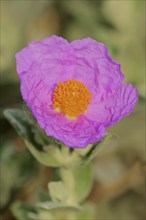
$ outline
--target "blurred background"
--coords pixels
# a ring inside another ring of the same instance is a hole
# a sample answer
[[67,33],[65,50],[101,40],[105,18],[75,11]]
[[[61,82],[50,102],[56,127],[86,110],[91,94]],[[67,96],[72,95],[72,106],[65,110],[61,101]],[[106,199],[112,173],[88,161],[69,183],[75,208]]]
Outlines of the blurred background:
[[145,108],[145,58],[145,1],[141,0],[129,0],[125,1],[111,0],[103,1],[89,0],[65,0],[56,1],[32,0],[27,1],[1,0],[1,39],[0,43],[1,55],[1,87],[0,126],[1,138],[0,148],[1,158],[1,196],[0,198],[1,220],[13,220],[15,219],[11,212],[10,208],[13,203],[18,200],[25,201],[29,203],[36,203],[40,195],[44,193],[47,188],[47,183],[53,178],[54,170],[40,165],[27,150],[23,142],[3,116],[3,109],[16,107],[23,108],[23,101],[20,94],[19,83],[18,77],[16,72],[15,53],[24,47],[32,40],[39,40],[51,36],[52,34],[61,36],[70,41],[81,38],[90,37],[107,45],[112,56],[116,60],[122,65],[122,70],[125,75],[125,83],[131,83],[139,89],[139,101],[135,110],[130,116],[124,119],[118,124],[109,129],[110,133],[114,134],[113,138],[102,148],[94,161],[94,168],[95,180],[93,189],[87,200],[94,202],[96,206],[96,212],[97,219],[128,220],[144,220],[145,212],[145,185],[144,181],[145,167]]

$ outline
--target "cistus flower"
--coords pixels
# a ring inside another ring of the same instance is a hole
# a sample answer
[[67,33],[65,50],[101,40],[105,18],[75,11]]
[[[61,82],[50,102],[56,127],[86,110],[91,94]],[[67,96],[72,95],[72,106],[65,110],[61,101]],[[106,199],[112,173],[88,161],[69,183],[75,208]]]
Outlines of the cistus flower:
[[28,105],[41,128],[43,128],[48,136],[52,136],[72,148],[83,148],[90,144],[100,141],[106,135],[106,129],[115,124],[121,119],[129,115],[134,109],[138,99],[138,94],[136,89],[130,84],[123,84],[124,76],[121,71],[120,65],[111,58],[105,45],[90,38],[86,38],[81,40],[76,40],[70,43],[61,37],[53,36],[40,42],[33,42],[16,54],[17,66],[17,70],[21,83],[21,91],[23,98]]

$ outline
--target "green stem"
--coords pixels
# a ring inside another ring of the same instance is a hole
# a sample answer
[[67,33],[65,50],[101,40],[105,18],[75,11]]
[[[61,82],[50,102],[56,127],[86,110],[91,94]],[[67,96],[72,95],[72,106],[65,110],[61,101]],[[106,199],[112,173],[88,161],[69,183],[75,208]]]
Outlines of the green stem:
[[68,167],[64,167],[60,168],[61,170],[61,176],[66,189],[68,193],[68,197],[66,201],[66,202],[68,205],[75,204],[77,205],[76,199],[75,188],[75,181],[73,173],[73,169],[67,168]]

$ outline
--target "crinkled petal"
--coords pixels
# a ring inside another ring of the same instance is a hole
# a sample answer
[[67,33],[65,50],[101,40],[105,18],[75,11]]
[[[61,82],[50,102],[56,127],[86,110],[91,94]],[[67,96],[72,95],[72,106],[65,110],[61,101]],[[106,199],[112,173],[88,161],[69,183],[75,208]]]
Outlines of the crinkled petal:
[[21,50],[20,52],[16,53],[17,70],[18,74],[20,74],[30,69],[32,64],[35,63],[40,63],[45,59],[49,59],[54,60],[63,58],[63,55],[64,51],[67,51],[69,46],[70,46],[68,42],[61,37],[53,36],[48,39],[44,39],[42,42],[36,41],[31,42],[28,46],[28,47]]
[[86,113],[85,112],[85,116],[91,120],[98,121],[96,122],[103,123],[105,127],[108,127],[116,123],[121,119],[129,115],[134,109],[138,100],[138,94],[137,89],[132,86],[131,84],[127,84],[127,85],[122,84],[120,87],[118,87],[113,96],[110,97],[102,102],[96,102],[90,105]]
[[138,92],[136,88],[135,88],[130,84],[124,84],[119,87],[114,95],[108,103],[107,101],[106,107],[111,114],[111,117],[108,123],[108,120],[106,124],[108,126],[110,126],[116,123],[123,118],[127,116],[131,113],[133,112],[138,100]]
[[[82,40],[76,40],[71,43],[71,44],[75,50],[76,56],[78,59],[78,65],[84,66],[84,70],[86,67],[90,68],[90,72],[89,70],[87,75],[86,73],[86,77],[83,76],[85,75],[84,71],[80,71],[82,76],[79,76],[85,79],[87,76],[87,80],[88,82],[89,75],[90,77],[90,82],[92,79],[92,86],[89,85],[89,89],[90,87],[93,91],[93,87],[96,92],[97,90],[97,95],[99,100],[104,99],[107,97],[107,93],[112,93],[112,89],[113,90],[123,81],[124,77],[123,73],[121,72],[121,68],[120,64],[119,64],[111,58],[105,45],[94,40],[90,38],[86,38]],[[78,68],[76,74],[77,76],[78,74]]]
[[[105,128],[107,128],[114,124],[124,117],[128,115],[133,111],[138,99],[137,90],[131,85],[123,85],[122,82],[124,77],[121,71],[120,64],[113,60],[108,53],[107,48],[102,44],[90,38],[74,41],[70,43],[61,37],[53,36],[40,42],[35,41],[31,43],[25,48],[16,54],[17,70],[21,83],[21,91],[23,98],[27,103],[38,123],[46,132],[46,134],[54,137],[63,142],[70,147],[83,148],[90,144],[101,140],[105,134]],[[54,90],[58,83],[66,81],[70,79],[75,79],[85,84],[92,94],[92,100],[83,116],[79,116],[75,121],[68,120],[65,115],[60,114],[53,109],[53,98]]]
[[84,148],[88,145],[99,141],[105,136],[105,129],[103,125],[96,122],[94,122],[87,120],[83,117],[81,117],[77,120],[74,122],[68,122],[64,117],[60,118],[56,114],[56,119],[54,116],[53,120],[47,120],[46,123],[47,125],[45,130],[48,135],[50,135],[50,134],[55,138],[61,141],[67,145],[68,146],[74,148]]

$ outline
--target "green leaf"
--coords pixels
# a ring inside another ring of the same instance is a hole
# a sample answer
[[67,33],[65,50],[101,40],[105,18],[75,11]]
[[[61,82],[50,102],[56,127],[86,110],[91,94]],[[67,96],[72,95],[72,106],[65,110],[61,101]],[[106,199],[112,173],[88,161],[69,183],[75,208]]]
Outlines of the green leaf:
[[29,213],[32,213],[36,215],[37,213],[36,209],[33,207],[31,207],[23,203],[19,202],[16,202],[12,204],[11,209],[13,214],[16,218],[18,220],[23,220],[21,219],[29,220],[33,220],[31,219],[33,218],[29,217]]
[[[26,145],[35,158],[42,164],[46,166],[55,167],[61,166],[60,165],[60,164],[55,157],[55,153],[53,156],[53,150],[50,146],[50,151],[47,152],[49,153],[44,152],[40,152],[37,150],[36,149],[34,146],[29,143],[30,142],[25,141]],[[55,146],[52,147],[55,148]]]
[[111,134],[106,134],[106,135],[101,141],[96,143],[92,145],[91,146],[88,151],[84,156],[84,160],[87,162],[88,160],[89,162],[95,157],[96,157],[99,151],[105,142],[109,140],[112,136]]
[[40,135],[40,131],[42,131],[38,129],[38,125],[31,119],[21,110],[17,109],[8,109],[4,111],[4,115],[15,129],[19,135],[23,138],[26,144],[26,145],[30,151],[37,160],[44,165],[48,166],[57,167],[61,164],[59,162],[55,157],[55,153],[53,152],[58,150],[55,146],[51,145],[48,145],[47,152],[43,150],[43,145],[38,142],[37,139],[38,135]]
[[48,210],[42,209],[41,208],[34,206],[36,207],[32,206],[34,207],[24,204],[26,203],[19,202],[15,202],[11,207],[12,212],[14,216],[15,216],[17,220],[37,220],[35,219],[42,220],[51,220],[55,219],[52,213],[51,214]]
[[104,143],[104,142],[108,140],[111,136],[110,134],[106,134],[106,136],[100,141],[94,144],[92,144],[88,146],[84,149],[75,149],[75,152],[81,156],[83,156],[81,157],[85,160],[87,160],[91,161],[97,154],[101,147]]
[[38,163],[28,151],[24,151],[22,152],[16,149],[15,143],[13,143],[9,140],[2,145],[0,150],[1,160],[1,193],[0,206],[2,207],[9,203],[9,200],[16,195],[21,187],[29,180],[33,179],[34,177],[38,172]]
[[63,182],[67,191],[67,197],[66,202],[69,204],[75,204],[78,202],[82,202],[89,194],[92,188],[93,184],[93,175],[92,166],[89,162],[88,164],[83,166],[77,167],[71,169],[65,168],[61,168],[61,174]]
[[66,209],[76,210],[80,210],[81,207],[79,205],[75,204],[76,205],[67,204],[64,202],[54,201],[50,201],[48,202],[42,202],[37,204],[37,207],[42,209],[51,210],[57,209],[57,210],[61,208],[61,209],[65,208]]
[[20,136],[25,140],[26,140],[36,147],[37,149],[41,151],[42,149],[42,145],[37,142],[36,141],[35,137],[36,133],[35,134],[36,130],[34,121],[29,118],[22,110],[16,109],[8,109],[4,111],[4,115],[15,129]]
[[93,173],[92,166],[90,163],[77,169],[74,169],[73,171],[75,182],[75,189],[76,197],[77,201],[81,202],[84,201],[84,200],[89,194],[92,188],[93,184]]
[[29,213],[29,217],[33,220],[56,220],[55,216],[53,215],[54,214],[49,212],[51,211],[39,209],[37,214],[31,213]]
[[63,183],[64,182],[58,181],[54,182],[50,182],[48,185],[50,195],[55,202],[55,200],[64,201],[67,196],[67,192]]
[[83,205],[81,211],[78,212],[77,216],[77,220],[88,220],[95,219],[95,208],[94,204],[90,203],[87,203]]

